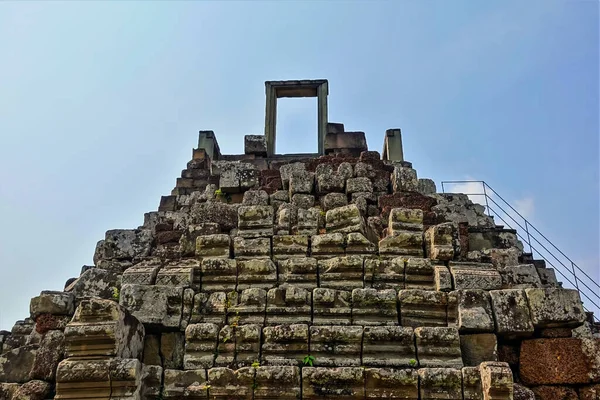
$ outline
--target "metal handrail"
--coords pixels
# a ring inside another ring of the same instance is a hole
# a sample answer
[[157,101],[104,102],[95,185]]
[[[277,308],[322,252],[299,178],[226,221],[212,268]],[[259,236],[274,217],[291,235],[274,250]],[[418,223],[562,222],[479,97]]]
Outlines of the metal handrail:
[[[506,225],[513,230],[511,223],[507,222],[497,211],[490,206],[490,201],[495,206],[517,226],[524,232],[525,236],[516,231],[517,236],[527,244],[533,256],[534,251],[569,283],[600,312],[600,284],[591,277],[534,226],[510,204],[495,190],[484,181],[480,180],[463,180],[461,181],[441,181],[442,193],[446,193],[445,189],[445,185],[449,184],[474,183],[481,184],[482,189],[482,193],[462,193],[468,196],[483,196],[485,200],[485,208],[487,215],[492,218],[497,217]],[[495,200],[488,193],[488,191],[504,203],[522,222],[518,221]],[[549,258],[553,258],[564,270],[553,264],[540,250],[542,249],[546,252]],[[552,251],[552,248],[564,258],[565,262],[561,261]],[[600,317],[594,316],[595,320],[600,322]],[[544,242],[543,244],[536,236],[539,236]],[[537,245],[532,245],[533,240]],[[570,267],[564,263],[570,264]]]

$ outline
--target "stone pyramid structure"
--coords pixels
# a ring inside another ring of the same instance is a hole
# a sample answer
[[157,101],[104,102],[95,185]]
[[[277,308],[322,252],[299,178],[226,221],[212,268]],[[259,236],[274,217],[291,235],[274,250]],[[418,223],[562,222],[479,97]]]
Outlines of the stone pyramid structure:
[[[244,155],[222,155],[214,132],[200,131],[199,143],[170,196],[162,197],[157,211],[148,212],[139,228],[110,230],[97,246],[93,266],[84,266],[79,277],[68,280],[63,291],[45,291],[31,300],[29,317],[16,323],[11,332],[0,332],[0,399],[163,400],[188,399],[304,399],[523,400],[600,399],[600,337],[576,290],[563,288],[550,268],[524,253],[515,231],[499,226],[464,194],[438,194],[431,179],[418,179],[412,164],[404,159],[400,129],[386,130],[383,153],[368,150],[364,132],[346,132],[343,125],[327,122],[327,80],[266,82],[265,135],[246,135]],[[277,97],[318,97],[318,154],[279,155],[275,153]]]

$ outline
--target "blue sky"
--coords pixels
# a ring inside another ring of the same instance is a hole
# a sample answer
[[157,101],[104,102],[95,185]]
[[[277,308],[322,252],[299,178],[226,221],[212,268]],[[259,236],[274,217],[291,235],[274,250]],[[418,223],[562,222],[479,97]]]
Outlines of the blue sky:
[[[143,213],[157,209],[160,195],[168,195],[197,142],[198,129],[215,130],[223,153],[243,152],[243,135],[264,132],[264,81],[282,79],[329,79],[329,121],[345,123],[347,130],[365,130],[370,148],[381,151],[384,133],[387,128],[403,128],[405,158],[413,162],[420,176],[436,180],[484,179],[581,266],[599,280],[599,49],[598,2],[590,1],[296,1],[275,2],[0,2],[0,211],[3,228],[0,232],[0,329],[10,329],[15,320],[28,316],[29,299],[44,289],[60,290],[69,277],[77,276],[82,265],[91,263],[95,244],[109,228],[135,228],[143,223]],[[314,151],[316,147],[316,102],[311,99],[279,102],[278,152]]]

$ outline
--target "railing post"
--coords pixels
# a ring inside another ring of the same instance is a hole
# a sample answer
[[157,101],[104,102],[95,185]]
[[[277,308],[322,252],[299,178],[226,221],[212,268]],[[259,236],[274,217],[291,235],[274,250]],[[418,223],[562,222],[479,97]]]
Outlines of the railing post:
[[580,292],[580,290],[578,284],[578,280],[575,268],[573,261],[571,261],[572,270],[575,282],[575,285],[578,292]]
[[482,181],[483,191],[485,199],[486,207],[487,213],[488,211],[488,216],[491,217],[491,211],[489,207],[488,201],[488,197],[486,191],[486,185],[485,181]]
[[531,241],[529,232],[528,227],[528,222],[524,217],[523,219],[525,223],[525,228],[527,235],[527,239],[528,245],[530,249],[532,256],[533,258],[533,249],[531,245]]
[[444,181],[441,182],[442,189],[442,193],[445,193],[444,185]]

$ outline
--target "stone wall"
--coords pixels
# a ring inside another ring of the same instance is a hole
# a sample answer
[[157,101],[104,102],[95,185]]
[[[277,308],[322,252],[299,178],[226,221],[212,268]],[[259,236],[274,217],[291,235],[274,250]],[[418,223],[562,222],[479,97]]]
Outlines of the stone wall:
[[200,139],[208,146],[196,150],[171,195],[161,198],[159,209],[146,214],[144,224],[136,229],[108,231],[97,247],[93,266],[86,266],[79,277],[69,280],[63,292],[43,292],[31,301],[30,316],[0,335],[0,399],[267,399],[271,398],[406,399],[599,399],[600,387],[600,337],[583,308],[577,291],[563,288],[553,270],[525,255],[514,231],[500,227],[464,195],[436,194],[434,181],[419,178],[409,161],[382,161],[379,153],[366,150],[359,131],[345,137],[342,125],[333,123],[324,156],[266,156],[264,136],[246,137],[246,155],[222,156],[213,133]]

